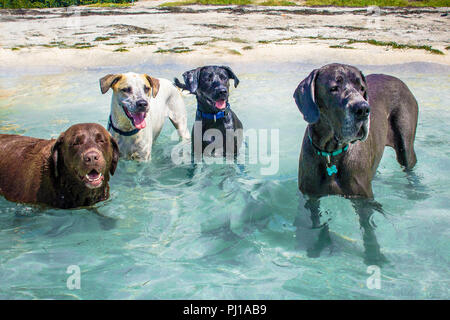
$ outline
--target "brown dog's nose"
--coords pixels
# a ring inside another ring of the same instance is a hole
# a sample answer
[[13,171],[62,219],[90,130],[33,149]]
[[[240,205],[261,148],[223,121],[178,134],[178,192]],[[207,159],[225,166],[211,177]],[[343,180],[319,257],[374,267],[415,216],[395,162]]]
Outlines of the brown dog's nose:
[[97,152],[95,151],[91,151],[84,154],[83,158],[85,163],[88,164],[94,164],[99,160],[100,156],[101,155]]

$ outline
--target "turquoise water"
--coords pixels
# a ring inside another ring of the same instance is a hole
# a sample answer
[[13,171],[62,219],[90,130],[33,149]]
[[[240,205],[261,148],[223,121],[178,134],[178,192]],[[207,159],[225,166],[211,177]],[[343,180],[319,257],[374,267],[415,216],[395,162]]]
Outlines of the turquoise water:
[[[448,103],[450,99],[450,67],[430,64],[410,64],[391,66],[359,66],[365,73],[382,72],[397,76],[406,82],[419,102],[420,114],[415,146],[418,158],[414,181],[409,180],[396,162],[394,152],[387,148],[373,183],[375,198],[383,207],[385,214],[375,213],[373,219],[377,240],[388,262],[381,266],[381,289],[369,289],[366,285],[368,275],[358,217],[348,200],[334,196],[324,198],[321,204],[322,220],[327,221],[332,244],[322,250],[320,257],[309,258],[307,248],[318,236],[308,225],[308,213],[303,207],[305,200],[297,189],[297,165],[305,124],[292,99],[294,88],[317,65],[291,64],[237,65],[232,67],[242,82],[231,94],[230,104],[247,129],[279,129],[280,146],[279,169],[275,175],[265,176],[260,173],[261,164],[247,164],[243,166],[212,164],[203,166],[190,178],[190,166],[172,164],[170,153],[177,142],[170,139],[174,129],[168,120],[154,147],[152,162],[145,165],[122,160],[111,182],[111,199],[95,206],[97,212],[85,209],[73,210],[40,209],[0,199],[0,299],[311,299],[449,299],[449,232],[450,178],[447,170],[450,165],[450,139]],[[127,71],[143,72],[170,79],[193,67],[175,64],[159,65],[146,64],[126,68],[101,68],[82,70],[0,70],[0,133],[14,133],[46,138],[54,137],[76,122],[96,122],[106,125],[111,94],[101,95],[97,79],[108,73]],[[65,284],[69,276],[66,272],[69,265],[78,265],[81,271],[81,289],[69,290]],[[191,97],[185,97],[190,128],[195,114],[195,100]]]

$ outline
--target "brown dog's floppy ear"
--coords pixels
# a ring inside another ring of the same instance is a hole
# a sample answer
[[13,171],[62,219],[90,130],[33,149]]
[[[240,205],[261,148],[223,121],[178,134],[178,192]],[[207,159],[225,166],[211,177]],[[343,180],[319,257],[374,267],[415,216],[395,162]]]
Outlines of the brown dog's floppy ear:
[[230,67],[226,66],[222,66],[221,68],[225,69],[227,71],[229,78],[233,79],[234,81],[234,87],[236,88],[238,86],[239,82],[239,80]]
[[113,155],[110,170],[111,175],[114,175],[115,171],[117,167],[120,155],[118,145],[115,139],[111,136],[110,135],[110,139],[113,150]]
[[105,94],[111,87],[113,85],[118,81],[121,79],[122,75],[118,74],[108,74],[100,79],[100,86],[102,94]]
[[62,160],[61,159],[61,154],[60,156],[61,151],[60,148],[64,140],[64,133],[61,133],[60,135],[53,146],[51,150],[51,157],[52,159],[54,176],[57,178],[59,176],[58,165],[58,161]]
[[152,96],[154,99],[159,91],[160,85],[160,84],[159,80],[150,76],[146,74],[145,75],[145,76],[149,82],[152,89]]
[[297,105],[299,109],[302,113],[306,122],[310,123],[314,123],[318,121],[319,117],[319,110],[317,105],[315,101],[315,82],[319,70],[315,69],[300,83],[295,91],[293,96]]
[[196,94],[196,92],[198,88],[199,77],[201,69],[202,68],[197,68],[192,70],[184,72],[183,75],[182,74],[185,84],[185,88],[192,94]]

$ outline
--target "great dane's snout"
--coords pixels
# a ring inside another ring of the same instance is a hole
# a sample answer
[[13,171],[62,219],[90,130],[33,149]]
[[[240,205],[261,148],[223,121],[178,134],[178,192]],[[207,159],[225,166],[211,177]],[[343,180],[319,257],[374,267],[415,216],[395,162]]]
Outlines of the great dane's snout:
[[368,119],[370,112],[370,107],[368,103],[366,102],[359,102],[361,103],[357,103],[352,107],[352,111],[357,119],[360,120],[364,120]]
[[139,112],[145,112],[147,111],[148,103],[146,100],[141,99],[136,102],[136,110]]

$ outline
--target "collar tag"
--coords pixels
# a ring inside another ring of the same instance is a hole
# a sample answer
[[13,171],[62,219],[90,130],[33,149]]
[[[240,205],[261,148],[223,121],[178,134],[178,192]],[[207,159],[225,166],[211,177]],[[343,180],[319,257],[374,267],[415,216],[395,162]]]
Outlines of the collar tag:
[[349,146],[349,144],[345,145],[343,148],[330,152],[323,151],[314,145],[314,144],[308,130],[308,137],[312,146],[315,150],[317,154],[317,155],[326,157],[327,162],[326,169],[328,176],[332,176],[333,174],[337,174],[338,171],[336,165],[331,165],[331,158],[332,156],[336,156],[348,150]]

